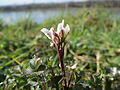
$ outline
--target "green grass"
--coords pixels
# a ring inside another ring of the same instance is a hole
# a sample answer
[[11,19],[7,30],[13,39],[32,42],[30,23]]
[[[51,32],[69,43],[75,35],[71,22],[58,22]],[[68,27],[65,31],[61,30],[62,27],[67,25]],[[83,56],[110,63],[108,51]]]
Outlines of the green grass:
[[[17,23],[13,25],[6,25],[1,19],[0,22],[0,67],[1,71],[7,75],[9,75],[11,70],[9,72],[9,69],[11,69],[17,65],[22,66],[26,65],[27,68],[29,60],[35,55],[36,55],[42,59],[44,64],[48,63],[48,59],[52,56],[53,61],[51,62],[53,67],[56,68],[58,63],[58,59],[57,56],[56,51],[50,48],[49,45],[50,40],[47,39],[40,31],[43,27],[50,28],[51,28],[53,25],[55,29],[57,25],[63,18],[65,21],[65,23],[70,25],[71,30],[67,38],[68,43],[66,47],[65,54],[65,65],[67,66],[71,66],[77,63],[78,65],[75,71],[76,74],[73,75],[73,84],[75,79],[76,86],[75,84],[74,89],[79,90],[80,86],[80,82],[87,83],[92,88],[108,88],[106,85],[111,84],[110,88],[118,90],[118,86],[120,86],[119,82],[118,80],[120,76],[116,77],[115,76],[113,81],[111,80],[108,84],[107,81],[108,72],[105,70],[111,70],[109,69],[116,66],[119,70],[120,68],[120,21],[119,19],[111,18],[112,16],[112,12],[107,10],[100,9],[96,9],[90,10],[84,9],[84,10],[79,13],[79,14],[72,16],[73,15],[65,16],[59,16],[58,18],[52,19],[47,20],[41,24],[37,24],[30,19],[28,18],[24,20],[22,20]],[[57,68],[55,71],[56,73],[60,73],[60,72]],[[94,74],[97,72],[99,75]]]

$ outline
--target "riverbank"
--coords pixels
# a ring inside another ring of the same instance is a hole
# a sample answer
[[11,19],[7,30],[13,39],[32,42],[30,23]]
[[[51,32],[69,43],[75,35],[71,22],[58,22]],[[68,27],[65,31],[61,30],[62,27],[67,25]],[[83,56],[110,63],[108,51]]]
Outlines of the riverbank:
[[58,8],[73,8],[88,7],[101,6],[109,8],[120,8],[120,1],[87,1],[83,2],[73,2],[61,3],[57,3],[43,4],[36,4],[22,5],[7,6],[2,6],[0,7],[0,11],[17,11],[24,10],[39,9],[43,9]]

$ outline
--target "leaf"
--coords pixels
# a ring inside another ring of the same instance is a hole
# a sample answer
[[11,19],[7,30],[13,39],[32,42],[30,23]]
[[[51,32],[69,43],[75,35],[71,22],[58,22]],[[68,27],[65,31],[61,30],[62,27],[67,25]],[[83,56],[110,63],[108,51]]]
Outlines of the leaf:
[[29,84],[33,86],[37,86],[38,84],[38,82],[32,81],[28,81],[28,85]]
[[113,58],[110,62],[113,64],[120,64],[120,56]]
[[0,70],[0,82],[3,82],[5,80],[6,76],[7,75],[3,74]]
[[31,69],[35,69],[35,67],[31,62],[30,65]]
[[37,70],[38,71],[42,71],[46,69],[46,66],[44,65],[40,65]]
[[52,84],[56,84],[62,79],[62,75],[57,75],[59,76],[52,76],[51,79]]

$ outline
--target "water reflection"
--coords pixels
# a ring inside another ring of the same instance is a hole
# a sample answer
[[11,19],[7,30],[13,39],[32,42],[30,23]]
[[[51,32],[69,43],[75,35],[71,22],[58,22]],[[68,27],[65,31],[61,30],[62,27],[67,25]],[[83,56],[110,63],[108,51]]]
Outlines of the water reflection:
[[0,12],[0,18],[6,23],[15,23],[20,20],[28,17],[32,18],[35,22],[40,23],[45,20],[49,18],[57,17],[58,16],[62,14],[62,15],[75,14],[79,12],[81,10],[77,8],[67,8],[65,9],[42,9],[38,10],[24,11],[18,11],[4,12]]
[[[37,10],[25,11],[12,11],[6,12],[8,11],[4,12],[0,12],[0,20],[1,18],[4,22],[10,24],[8,23],[13,24],[22,19],[29,17],[35,21],[35,22],[40,23],[47,19],[52,18],[54,18],[61,15],[67,15],[71,14],[74,15],[80,12],[81,9],[79,8],[65,8],[67,9],[61,8],[58,8],[54,9],[41,9]],[[110,17],[114,18],[118,18],[116,19],[120,18],[120,9],[110,9],[108,10],[112,10],[113,15]]]

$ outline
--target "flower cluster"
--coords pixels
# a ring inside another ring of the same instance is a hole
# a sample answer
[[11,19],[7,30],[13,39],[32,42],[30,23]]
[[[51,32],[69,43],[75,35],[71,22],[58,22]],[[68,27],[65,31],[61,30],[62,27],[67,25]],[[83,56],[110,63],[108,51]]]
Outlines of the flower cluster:
[[64,27],[64,20],[62,20],[62,22],[58,24],[57,31],[58,32],[55,32],[53,27],[49,30],[45,28],[41,29],[41,30],[48,38],[52,40],[50,47],[51,46],[52,47],[59,44],[60,43],[64,41],[67,35],[70,30],[70,28],[68,24]]
[[64,90],[68,90],[66,89],[70,86],[68,85],[67,87],[67,82],[65,78],[66,78],[65,68],[64,63],[64,52],[65,40],[67,35],[70,30],[70,28],[68,24],[64,27],[64,20],[62,20],[62,22],[58,24],[57,31],[58,32],[55,32],[53,27],[49,30],[45,28],[44,28],[41,30],[48,38],[52,40],[51,45],[49,46],[54,47],[56,47],[57,53],[58,51],[59,61],[59,65],[61,69],[62,75],[64,79],[64,85],[65,83]]

